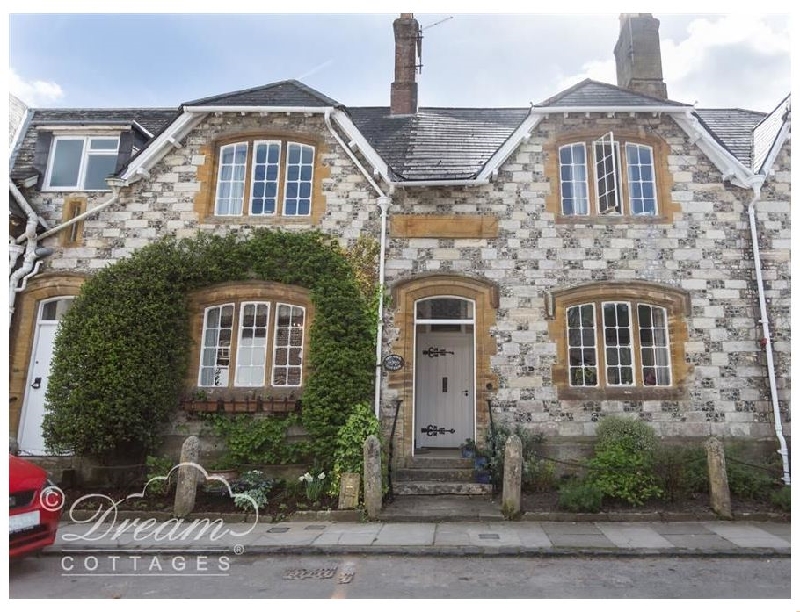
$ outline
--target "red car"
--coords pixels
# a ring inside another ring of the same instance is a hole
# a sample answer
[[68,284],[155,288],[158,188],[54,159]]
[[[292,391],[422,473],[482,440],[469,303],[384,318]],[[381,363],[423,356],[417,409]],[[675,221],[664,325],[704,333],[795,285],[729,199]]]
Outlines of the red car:
[[9,545],[10,557],[15,557],[39,550],[54,543],[63,504],[63,494],[49,479],[46,471],[32,463],[10,454],[9,459],[10,508],[9,513]]

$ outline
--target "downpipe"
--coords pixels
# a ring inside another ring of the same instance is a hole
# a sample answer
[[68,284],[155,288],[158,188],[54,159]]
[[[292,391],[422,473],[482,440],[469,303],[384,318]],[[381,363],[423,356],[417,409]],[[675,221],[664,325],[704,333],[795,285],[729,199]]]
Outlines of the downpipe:
[[20,243],[25,241],[25,248],[21,249],[13,244],[9,246],[13,256],[15,250],[17,256],[11,264],[15,264],[21,254],[23,257],[23,262],[20,268],[10,274],[9,287],[9,328],[15,309],[15,302],[17,294],[24,289],[24,284],[20,288],[20,281],[27,278],[30,272],[36,273],[35,265],[37,258],[44,253],[37,253],[38,239],[36,229],[39,223],[37,215],[13,181],[9,180],[9,189],[16,200],[26,213],[27,219],[25,232],[16,241]]
[[759,304],[764,346],[766,353],[769,384],[774,417],[775,434],[779,441],[783,472],[783,481],[786,486],[790,486],[790,467],[788,449],[783,432],[777,392],[775,369],[766,301],[764,293],[764,287],[761,266],[761,261],[755,214],[755,204],[760,198],[760,191],[762,182],[757,182],[752,185],[754,196],[748,207],[748,214],[753,246],[753,255],[758,292]]

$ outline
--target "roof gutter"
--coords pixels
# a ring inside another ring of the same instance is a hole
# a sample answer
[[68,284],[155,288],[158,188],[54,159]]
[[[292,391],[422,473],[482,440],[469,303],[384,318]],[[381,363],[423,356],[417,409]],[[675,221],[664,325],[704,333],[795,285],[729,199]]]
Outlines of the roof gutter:
[[760,200],[760,191],[764,181],[764,176],[755,176],[751,183],[754,195],[748,206],[748,214],[752,240],[753,256],[756,276],[762,331],[762,341],[766,352],[767,366],[771,400],[773,409],[775,434],[779,441],[783,470],[783,481],[786,486],[790,486],[790,466],[787,445],[783,432],[777,390],[774,360],[770,332],[768,314],[761,268],[761,261],[759,243],[755,215],[755,204]]
[[381,216],[381,230],[379,260],[379,275],[377,291],[378,295],[377,327],[375,345],[376,361],[375,365],[374,394],[374,409],[376,418],[380,420],[382,374],[383,320],[383,313],[386,251],[387,239],[388,213],[391,202],[391,197],[387,196],[366,170],[350,148],[344,142],[331,123],[331,116],[335,111],[331,108],[323,114],[326,125],[333,136],[340,146],[344,150],[378,195],[377,201]]

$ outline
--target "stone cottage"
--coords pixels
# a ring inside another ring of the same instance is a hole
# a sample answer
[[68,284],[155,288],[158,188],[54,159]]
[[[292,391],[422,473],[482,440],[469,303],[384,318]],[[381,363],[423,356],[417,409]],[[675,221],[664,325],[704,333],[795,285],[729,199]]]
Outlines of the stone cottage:
[[[40,430],[50,357],[57,322],[89,275],[165,235],[242,232],[261,226],[298,232],[320,229],[347,247],[365,234],[380,244],[378,279],[388,296],[376,340],[375,409],[393,442],[395,467],[413,467],[418,455],[444,456],[468,438],[482,440],[491,422],[519,424],[543,435],[566,455],[591,441],[598,421],[608,414],[631,413],[670,439],[700,439],[712,434],[775,444],[786,461],[790,418],[790,97],[768,114],[737,109],[702,109],[670,100],[662,77],[657,20],[648,14],[623,14],[616,49],[618,84],[584,81],[537,104],[518,108],[419,108],[417,102],[416,53],[419,25],[410,13],[394,22],[396,68],[388,107],[349,107],[293,80],[155,109],[30,109],[11,155],[11,214],[18,222],[10,240],[10,426],[24,452],[45,454]],[[236,397],[255,388],[280,396],[302,397],[304,350],[312,313],[307,292],[291,287],[246,283],[212,288],[193,297],[191,307],[195,346],[185,388]]]

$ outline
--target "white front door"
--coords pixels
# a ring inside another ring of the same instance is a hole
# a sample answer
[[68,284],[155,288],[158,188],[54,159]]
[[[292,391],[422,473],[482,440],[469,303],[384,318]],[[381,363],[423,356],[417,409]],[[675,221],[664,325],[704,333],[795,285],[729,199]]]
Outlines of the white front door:
[[53,352],[54,341],[59,321],[72,303],[72,298],[63,298],[43,302],[40,306],[34,338],[34,345],[28,373],[28,380],[18,432],[18,446],[21,454],[42,456],[47,454],[43,440],[41,427],[44,415],[45,397]]
[[417,448],[456,448],[468,438],[474,438],[474,360],[473,325],[464,325],[462,331],[437,331],[434,324],[429,331],[418,330],[415,360],[416,366],[416,409],[415,439]]

